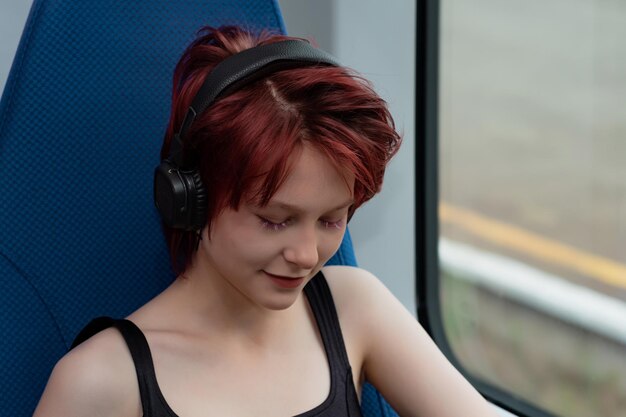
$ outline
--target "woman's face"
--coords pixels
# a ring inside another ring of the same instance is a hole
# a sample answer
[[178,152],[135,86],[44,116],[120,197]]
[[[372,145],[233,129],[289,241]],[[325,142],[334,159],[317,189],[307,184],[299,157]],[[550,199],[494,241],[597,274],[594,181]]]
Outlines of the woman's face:
[[237,211],[228,208],[214,219],[209,239],[205,228],[198,255],[205,258],[210,278],[219,280],[231,289],[253,303],[272,310],[285,309],[293,304],[305,285],[336,251],[341,243],[346,227],[348,209],[353,203],[354,177],[350,173],[339,173],[327,158],[310,145],[304,145],[301,153],[295,155],[291,172],[266,207],[260,207],[250,202],[243,202]]

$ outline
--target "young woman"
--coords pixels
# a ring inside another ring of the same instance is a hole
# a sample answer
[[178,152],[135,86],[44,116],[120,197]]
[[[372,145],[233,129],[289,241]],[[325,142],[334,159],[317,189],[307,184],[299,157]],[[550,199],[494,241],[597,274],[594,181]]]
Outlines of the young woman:
[[[360,416],[359,397],[364,379],[376,386],[402,416],[495,416],[494,411],[447,361],[417,322],[375,277],[359,268],[323,266],[340,246],[349,219],[356,209],[380,190],[386,165],[401,143],[385,104],[363,79],[302,42],[282,36],[254,35],[234,27],[217,29],[207,28],[185,52],[175,71],[171,117],[163,147],[164,164],[158,169],[155,189],[174,266],[180,276],[164,291],[125,320],[99,322],[103,331],[86,330],[79,344],[56,365],[34,416],[40,417]],[[178,206],[177,187],[183,189],[183,206]],[[288,45],[296,45],[297,52],[283,52]]]

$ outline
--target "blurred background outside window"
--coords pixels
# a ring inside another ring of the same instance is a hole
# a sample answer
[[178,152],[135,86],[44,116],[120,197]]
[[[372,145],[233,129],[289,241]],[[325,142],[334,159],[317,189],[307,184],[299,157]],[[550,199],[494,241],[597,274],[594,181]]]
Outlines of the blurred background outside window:
[[444,0],[440,2],[439,147],[439,192],[441,296],[445,332],[455,355],[472,374],[556,415],[571,417],[624,417],[626,405],[626,2],[619,0],[554,0],[536,1],[494,0]]

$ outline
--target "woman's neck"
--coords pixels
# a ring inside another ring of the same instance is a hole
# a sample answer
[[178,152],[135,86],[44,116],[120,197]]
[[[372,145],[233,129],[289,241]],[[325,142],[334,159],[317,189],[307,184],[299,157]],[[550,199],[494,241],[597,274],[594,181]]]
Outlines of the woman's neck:
[[171,304],[170,311],[174,311],[177,321],[184,320],[190,331],[199,332],[217,332],[222,337],[244,338],[258,344],[265,344],[271,341],[280,340],[279,334],[284,334],[285,330],[296,326],[298,321],[306,312],[306,304],[303,300],[303,293],[291,307],[283,310],[272,310],[254,303],[215,270],[203,257],[197,257],[192,265],[167,289],[165,295]]

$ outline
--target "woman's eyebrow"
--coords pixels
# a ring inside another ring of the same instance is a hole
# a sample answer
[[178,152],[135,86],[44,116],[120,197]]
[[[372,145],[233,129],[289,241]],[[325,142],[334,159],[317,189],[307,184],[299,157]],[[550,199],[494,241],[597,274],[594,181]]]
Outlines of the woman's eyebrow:
[[[300,212],[304,211],[302,208],[296,205],[281,201],[270,201],[267,205],[267,207],[276,208],[282,209],[286,211]],[[354,199],[351,199],[334,207],[326,211],[330,212],[337,211],[348,207],[354,204]]]

